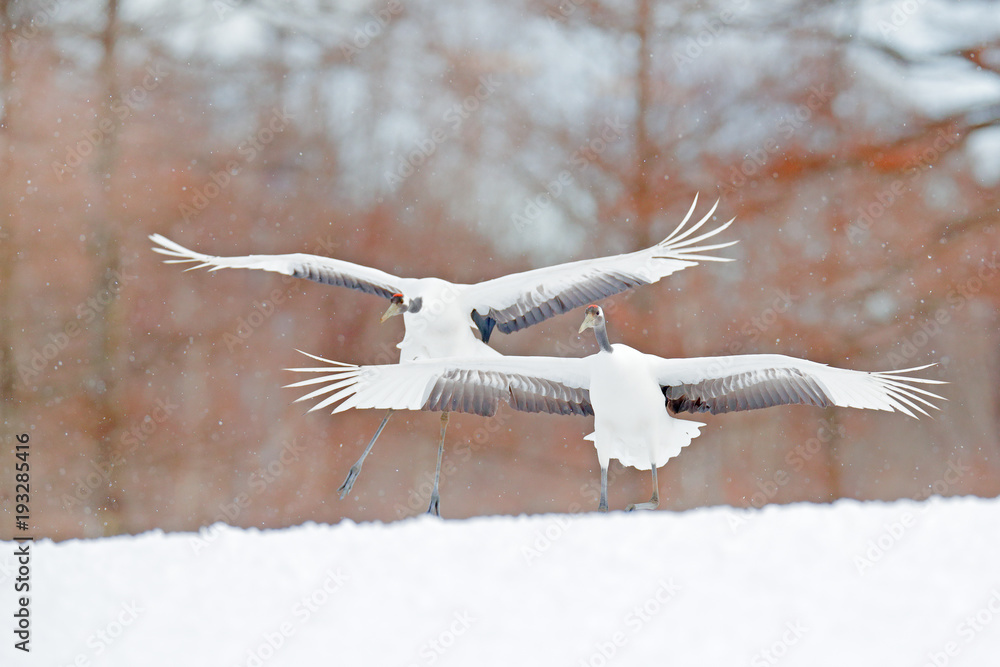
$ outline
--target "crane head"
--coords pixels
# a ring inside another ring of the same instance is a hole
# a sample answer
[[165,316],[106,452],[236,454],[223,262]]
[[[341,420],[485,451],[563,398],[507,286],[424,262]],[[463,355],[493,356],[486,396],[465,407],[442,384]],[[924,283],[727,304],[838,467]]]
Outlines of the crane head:
[[398,292],[390,297],[390,305],[381,317],[380,322],[384,322],[391,317],[408,312],[414,313],[420,310],[422,303],[422,298],[418,297],[413,299],[408,299]]
[[587,329],[596,327],[600,323],[604,321],[604,316],[603,311],[600,306],[594,305],[587,306],[585,313],[585,317],[579,329],[578,333],[581,333]]

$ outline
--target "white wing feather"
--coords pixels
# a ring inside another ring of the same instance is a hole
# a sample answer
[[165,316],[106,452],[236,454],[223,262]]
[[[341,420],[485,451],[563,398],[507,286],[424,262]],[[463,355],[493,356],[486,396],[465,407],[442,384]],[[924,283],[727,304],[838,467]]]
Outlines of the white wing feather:
[[392,365],[354,366],[303,353],[330,366],[286,369],[295,372],[320,374],[313,378],[287,385],[294,388],[319,385],[317,389],[299,398],[296,402],[324,397],[309,412],[333,406],[333,414],[350,409],[443,410],[492,415],[501,401],[523,411],[565,414],[592,414],[588,390],[590,374],[587,359],[544,357],[492,357],[484,359],[429,359]]
[[731,261],[731,259],[700,254],[734,245],[737,241],[707,245],[696,245],[726,230],[733,220],[707,232],[695,235],[714,214],[719,202],[699,221],[689,228],[685,227],[693,213],[698,200],[696,196],[687,216],[668,237],[655,246],[635,252],[562,264],[509,275],[469,286],[465,293],[466,308],[477,311],[480,317],[493,320],[500,331],[507,333],[532,325],[553,316],[638,286],[651,284],[682,269],[694,266],[701,261]]
[[895,371],[869,372],[842,369],[811,361],[780,355],[747,355],[677,359],[667,359],[647,354],[672,410],[679,411],[717,413],[789,404],[834,405],[844,407],[900,412],[915,418],[917,413],[928,415],[926,408],[940,409],[930,401],[945,399],[916,385],[921,384],[947,384],[941,381],[908,376],[906,374],[926,369],[934,364]]
[[186,270],[210,267],[210,272],[225,268],[238,268],[269,271],[298,278],[303,278],[326,284],[355,289],[387,298],[404,291],[407,286],[413,283],[412,279],[401,278],[379,270],[341,260],[303,253],[272,255],[255,255],[236,257],[211,256],[193,251],[159,234],[153,234],[148,238],[161,246],[152,248],[156,252],[170,257],[164,263],[197,263]]

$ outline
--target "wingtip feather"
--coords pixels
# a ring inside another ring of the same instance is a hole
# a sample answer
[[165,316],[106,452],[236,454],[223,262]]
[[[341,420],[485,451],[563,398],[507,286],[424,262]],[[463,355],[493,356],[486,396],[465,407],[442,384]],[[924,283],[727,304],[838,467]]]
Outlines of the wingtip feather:
[[301,350],[296,348],[296,351],[312,359],[335,366],[359,368],[357,365],[330,360]]

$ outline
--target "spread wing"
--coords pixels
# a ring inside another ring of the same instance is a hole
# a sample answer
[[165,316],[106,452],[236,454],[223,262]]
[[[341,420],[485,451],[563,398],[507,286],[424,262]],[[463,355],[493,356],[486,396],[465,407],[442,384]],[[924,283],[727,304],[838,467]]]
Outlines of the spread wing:
[[589,394],[589,373],[584,359],[545,357],[492,357],[484,359],[438,359],[409,362],[392,365],[362,366],[344,364],[308,354],[311,358],[326,364],[320,367],[287,369],[294,372],[320,374],[315,377],[286,386],[291,387],[320,386],[295,402],[325,397],[308,411],[313,411],[335,405],[332,412],[336,413],[352,408],[464,412],[487,416],[495,415],[501,401],[520,411],[559,414],[593,415]]
[[701,261],[731,261],[730,259],[699,254],[733,245],[737,241],[708,245],[696,245],[726,230],[733,220],[707,232],[695,235],[714,214],[719,202],[698,222],[689,228],[685,228],[697,205],[697,195],[688,214],[672,234],[655,246],[635,252],[562,264],[509,275],[469,286],[465,293],[467,305],[486,342],[494,326],[504,333],[511,333],[572,309],[639,286],[651,284],[684,268],[695,266]]
[[915,418],[919,414],[928,415],[926,408],[939,409],[929,400],[946,400],[918,385],[945,384],[941,381],[905,375],[930,367],[934,364],[895,371],[869,372],[841,369],[814,362],[781,355],[740,355],[684,359],[665,359],[653,357],[654,371],[664,392],[667,406],[674,412],[710,412],[714,414],[792,404],[805,404],[823,407],[836,406],[900,412]]
[[403,292],[413,280],[395,276],[379,270],[345,261],[303,253],[275,255],[254,255],[239,257],[225,257],[206,255],[188,249],[158,234],[153,234],[148,238],[161,246],[152,248],[155,252],[171,257],[164,263],[198,263],[186,270],[209,267],[212,272],[224,268],[239,268],[269,271],[326,284],[354,289],[390,299],[394,294]]

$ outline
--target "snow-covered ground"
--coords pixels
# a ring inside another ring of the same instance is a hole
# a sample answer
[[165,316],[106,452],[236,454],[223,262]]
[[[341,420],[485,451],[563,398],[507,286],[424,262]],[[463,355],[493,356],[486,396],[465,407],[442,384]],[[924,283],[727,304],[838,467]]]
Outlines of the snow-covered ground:
[[0,574],[5,625],[0,664],[60,666],[301,665],[765,665],[851,666],[868,665],[997,665],[1000,654],[1000,500],[958,498],[923,502],[806,504],[766,507],[763,511],[710,508],[680,513],[663,512],[491,517],[449,522],[424,517],[390,524],[307,525],[270,532],[218,525],[199,534],[162,534],[57,543],[41,541],[31,546],[31,655],[12,648],[13,542],[1,543]]

